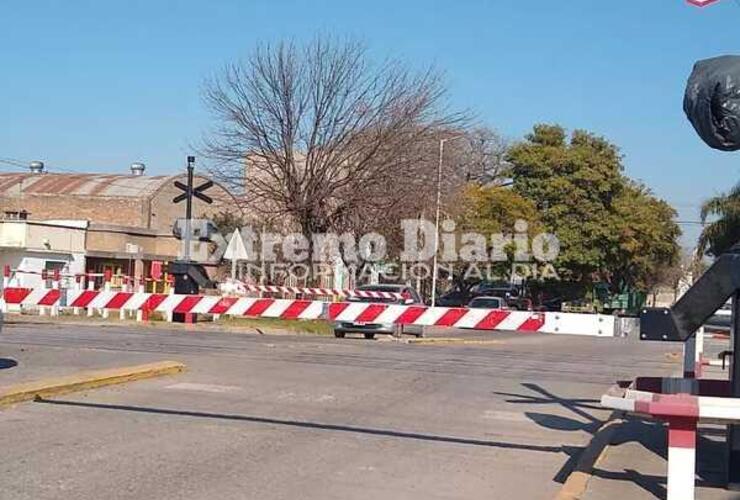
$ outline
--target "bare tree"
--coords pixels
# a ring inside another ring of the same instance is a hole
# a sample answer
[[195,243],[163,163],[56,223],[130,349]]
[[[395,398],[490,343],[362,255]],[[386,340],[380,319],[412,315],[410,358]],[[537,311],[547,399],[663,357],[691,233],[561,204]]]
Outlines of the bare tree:
[[467,180],[483,184],[499,184],[507,178],[509,173],[509,168],[506,161],[506,156],[509,145],[508,141],[492,129],[485,127],[478,127],[466,132],[467,143],[461,157]]
[[340,43],[324,39],[318,39],[302,48],[287,43],[260,46],[247,60],[227,66],[221,74],[207,83],[203,98],[219,124],[205,143],[205,152],[216,161],[212,174],[242,194],[245,204],[269,218],[282,218],[310,239],[311,234],[357,227],[357,221],[370,222],[386,216],[417,192],[420,184],[427,182],[425,151],[420,145],[461,120],[461,115],[449,112],[445,104],[445,90],[439,74],[430,69],[416,73],[403,63],[390,61],[377,65],[370,63],[363,45],[352,42]]

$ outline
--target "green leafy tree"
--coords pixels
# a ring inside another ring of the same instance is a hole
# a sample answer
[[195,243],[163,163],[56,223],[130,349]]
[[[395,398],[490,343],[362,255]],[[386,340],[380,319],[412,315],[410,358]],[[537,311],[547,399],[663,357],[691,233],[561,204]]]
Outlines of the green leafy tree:
[[502,233],[513,233],[515,221],[520,220],[528,222],[530,232],[536,232],[540,227],[538,211],[534,203],[508,188],[499,186],[483,186],[476,184],[469,184],[464,191],[462,201],[460,205],[462,209],[459,217],[458,228],[463,231],[476,232],[483,234]]
[[669,271],[676,268],[680,258],[680,251],[677,240],[682,232],[675,222],[676,212],[668,203],[654,197],[648,188],[632,181],[626,183],[619,197],[615,200],[611,226],[615,228],[618,238],[613,259],[608,267],[611,274],[610,281],[619,288],[630,286],[646,291],[651,290],[662,282]]
[[535,203],[539,209],[541,219],[548,230],[556,234],[560,241],[560,253],[555,263],[567,281],[590,282],[593,276],[605,274],[611,249],[615,243],[615,237],[608,224],[612,210],[612,203],[624,187],[620,154],[617,148],[604,139],[582,131],[575,131],[569,139],[565,130],[558,125],[536,125],[525,141],[513,147],[509,154],[509,160],[513,165],[513,184],[516,192]]
[[[458,235],[468,232],[481,234],[487,237],[493,234],[514,234],[516,222],[520,220],[527,222],[529,234],[533,235],[543,231],[535,204],[509,188],[500,186],[485,186],[475,183],[470,183],[464,190],[458,204],[458,212],[456,216]],[[464,290],[469,288],[480,280],[476,275],[468,276],[468,266],[463,266],[453,278],[457,287]],[[514,256],[514,244],[505,249],[509,257],[508,261],[497,263],[492,270],[499,276],[504,277],[509,275]],[[488,251],[490,255],[491,249],[489,239]]]
[[619,148],[603,138],[585,131],[575,130],[570,136],[559,125],[537,125],[524,141],[512,147],[509,153],[509,161],[513,164],[512,173],[514,190],[537,205],[544,228],[556,235],[560,242],[560,253],[555,263],[563,283],[571,288],[570,293],[581,293],[595,282],[609,282],[614,291],[629,287],[646,287],[657,267],[673,263],[678,254],[677,238],[679,231],[672,219],[675,213],[666,203],[655,198],[648,190],[624,177]]
[[700,235],[698,243],[698,250],[701,255],[705,254],[713,256],[717,256],[729,250],[735,243],[740,242],[740,183],[728,192],[711,198],[702,204],[701,211],[701,219],[705,224],[711,217],[714,221],[705,225]]

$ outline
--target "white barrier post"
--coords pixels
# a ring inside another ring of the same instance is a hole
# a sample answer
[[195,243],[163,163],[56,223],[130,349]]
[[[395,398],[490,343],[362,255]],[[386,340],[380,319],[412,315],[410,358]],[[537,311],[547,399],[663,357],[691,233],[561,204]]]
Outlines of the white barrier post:
[[704,338],[704,328],[702,327],[684,343],[683,362],[683,374],[684,378],[700,378],[702,374],[703,348]]
[[[130,292],[131,291],[131,287],[128,275],[123,277],[124,282],[122,291],[126,292]],[[122,306],[119,310],[119,320],[123,320],[127,319],[127,311]]]
[[[59,269],[55,269],[53,273],[52,289],[61,291],[60,286],[60,273]],[[59,303],[61,299],[61,295],[60,298],[51,306],[50,310],[50,314],[53,318],[59,316]]]
[[[111,290],[111,286],[112,272],[109,268],[104,273],[104,291],[107,292]],[[109,309],[103,307],[102,312],[102,316],[105,320],[109,318]]]
[[[46,291],[47,287],[48,272],[45,269],[41,271],[41,278],[43,283],[43,287]],[[46,307],[44,306],[39,306],[38,308],[39,312],[39,316],[45,316],[46,314]],[[22,310],[22,304],[21,306],[21,312]]]
[[[169,322],[173,322],[173,310],[168,310],[166,313],[166,321]],[[170,286],[169,291],[169,295],[174,295],[175,291],[174,286]]]
[[[143,309],[139,307],[136,311],[136,321],[138,322],[142,322],[143,320]],[[142,293],[141,294],[145,293],[145,287],[143,283],[143,280],[140,280],[138,286],[138,293]]]
[[[90,271],[89,270],[86,276],[87,282],[87,290],[90,291],[94,291],[94,276],[92,276],[92,272]],[[89,317],[93,317],[94,313],[94,309],[88,305],[87,308],[87,316]]]
[[702,326],[697,331],[695,335],[697,348],[696,349],[695,364],[696,368],[695,370],[697,379],[703,377],[703,363],[704,341],[704,327]]
[[[83,289],[83,276],[79,274],[75,276],[75,291],[81,292]],[[79,307],[73,307],[73,313],[75,316],[79,315],[81,311]]]
[[687,417],[675,417],[668,420],[668,466],[667,489],[667,500],[695,500],[695,479],[696,457],[695,451],[697,422],[695,418]]

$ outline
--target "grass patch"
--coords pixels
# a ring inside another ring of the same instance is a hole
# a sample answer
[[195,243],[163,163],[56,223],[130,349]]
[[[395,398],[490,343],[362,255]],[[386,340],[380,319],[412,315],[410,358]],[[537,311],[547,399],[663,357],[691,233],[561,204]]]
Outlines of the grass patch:
[[[255,318],[223,316],[216,322],[211,321],[209,316],[201,315],[200,320],[197,324],[208,329],[219,326],[225,327],[258,329],[270,333],[276,332],[299,333],[333,336],[333,327],[331,322],[324,320],[291,320],[276,318]],[[136,315],[127,314],[125,321],[121,321],[119,310],[111,310],[107,319],[103,317],[96,311],[95,316],[89,317],[84,309],[80,315],[74,315],[71,308],[61,308],[57,317],[50,316],[48,310],[45,316],[39,316],[26,311],[17,315],[40,322],[46,322],[53,323],[60,322],[81,323],[88,322],[100,324],[133,324],[150,327],[164,327],[176,325],[165,321],[165,313],[152,312],[149,321],[143,322],[135,322]],[[10,314],[5,317],[7,322],[11,323],[16,314]]]
[[227,326],[243,327],[247,327],[265,330],[277,330],[294,332],[299,333],[307,333],[321,335],[333,335],[333,327],[330,322],[323,320],[290,320],[275,318],[250,318],[223,316],[215,323]]

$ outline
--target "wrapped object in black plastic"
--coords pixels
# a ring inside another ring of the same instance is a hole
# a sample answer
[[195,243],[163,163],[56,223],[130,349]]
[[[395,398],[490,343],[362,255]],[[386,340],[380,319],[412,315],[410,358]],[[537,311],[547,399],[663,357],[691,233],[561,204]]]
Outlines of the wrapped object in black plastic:
[[687,85],[684,100],[684,111],[699,135],[710,147],[725,151],[734,151],[740,149],[740,56],[721,56],[700,61],[695,64]]

